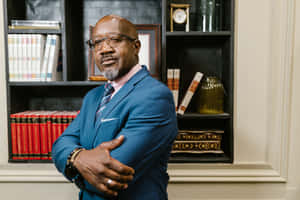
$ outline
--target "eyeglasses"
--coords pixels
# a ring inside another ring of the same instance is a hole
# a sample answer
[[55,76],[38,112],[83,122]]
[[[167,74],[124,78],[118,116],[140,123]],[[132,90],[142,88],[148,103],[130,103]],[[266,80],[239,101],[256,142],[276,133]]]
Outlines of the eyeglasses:
[[135,39],[123,34],[114,34],[116,35],[112,35],[99,39],[93,40],[91,39],[85,42],[88,44],[89,48],[93,49],[97,49],[102,48],[104,43],[108,44],[112,47],[118,47],[123,40],[135,41],[138,39]]

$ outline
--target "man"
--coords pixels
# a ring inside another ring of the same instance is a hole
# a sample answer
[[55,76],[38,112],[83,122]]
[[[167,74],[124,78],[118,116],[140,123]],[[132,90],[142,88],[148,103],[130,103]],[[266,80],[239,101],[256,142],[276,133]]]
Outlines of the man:
[[[93,30],[92,39],[89,43],[93,49],[96,65],[108,80],[109,84],[95,88],[85,96],[80,112],[76,118],[60,137],[55,141],[52,151],[53,160],[58,170],[70,180],[75,182],[81,189],[80,198],[86,200],[114,199],[129,200],[154,200],[167,199],[166,189],[169,177],[166,172],[169,155],[173,141],[177,134],[177,123],[172,94],[166,86],[150,76],[146,67],[138,65],[138,56],[140,44],[135,26],[126,19],[113,15],[103,17],[97,22]],[[111,89],[112,93],[106,92]]]

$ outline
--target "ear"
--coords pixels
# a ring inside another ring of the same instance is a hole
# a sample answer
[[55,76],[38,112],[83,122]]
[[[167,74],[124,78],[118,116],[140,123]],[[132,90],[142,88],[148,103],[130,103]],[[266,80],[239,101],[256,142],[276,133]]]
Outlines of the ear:
[[136,51],[136,54],[137,56],[140,50],[141,44],[140,39],[139,41],[138,39],[134,41],[134,47]]

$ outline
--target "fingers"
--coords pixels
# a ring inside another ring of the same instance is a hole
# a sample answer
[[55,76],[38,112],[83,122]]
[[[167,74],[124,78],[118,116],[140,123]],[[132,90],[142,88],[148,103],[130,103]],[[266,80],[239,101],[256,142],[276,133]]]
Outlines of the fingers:
[[108,148],[106,149],[112,150],[116,148],[122,144],[124,140],[124,136],[122,135],[117,138],[110,141],[101,143],[99,146],[103,148]]
[[105,182],[103,183],[107,186],[106,187],[112,190],[117,191],[125,189],[128,187],[128,184],[123,184],[118,182],[111,179],[105,178],[107,179],[104,179]]
[[107,163],[107,166],[111,169],[115,171],[120,174],[125,175],[133,175],[135,173],[134,169],[126,165],[125,165],[117,160],[113,158],[111,158],[109,163]]
[[106,169],[104,175],[105,173],[105,177],[108,177],[106,178],[111,179],[117,181],[121,183],[127,183],[133,180],[133,176],[132,174],[128,174],[128,175],[118,173],[111,169]]

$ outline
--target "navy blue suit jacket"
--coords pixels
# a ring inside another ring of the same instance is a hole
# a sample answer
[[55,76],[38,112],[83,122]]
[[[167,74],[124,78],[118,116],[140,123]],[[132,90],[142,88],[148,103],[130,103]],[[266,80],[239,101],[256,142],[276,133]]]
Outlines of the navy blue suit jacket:
[[[91,150],[103,142],[111,140],[121,135],[125,135],[125,140],[121,146],[111,151],[111,156],[123,163],[135,169],[134,179],[129,183],[128,188],[119,194],[119,199],[124,200],[158,200],[167,199],[167,194],[166,190],[169,178],[167,172],[167,164],[172,144],[177,134],[177,123],[172,94],[165,85],[151,77],[144,65],[115,95],[106,106],[101,115],[101,120],[94,124],[96,110],[101,100],[104,89],[102,85],[89,91],[85,97],[79,114],[61,136],[55,141],[52,151],[53,160],[58,170],[65,175],[64,173],[68,155],[76,148],[81,147]],[[99,200],[105,199],[99,191],[85,181],[85,188],[81,191],[84,200]]]

